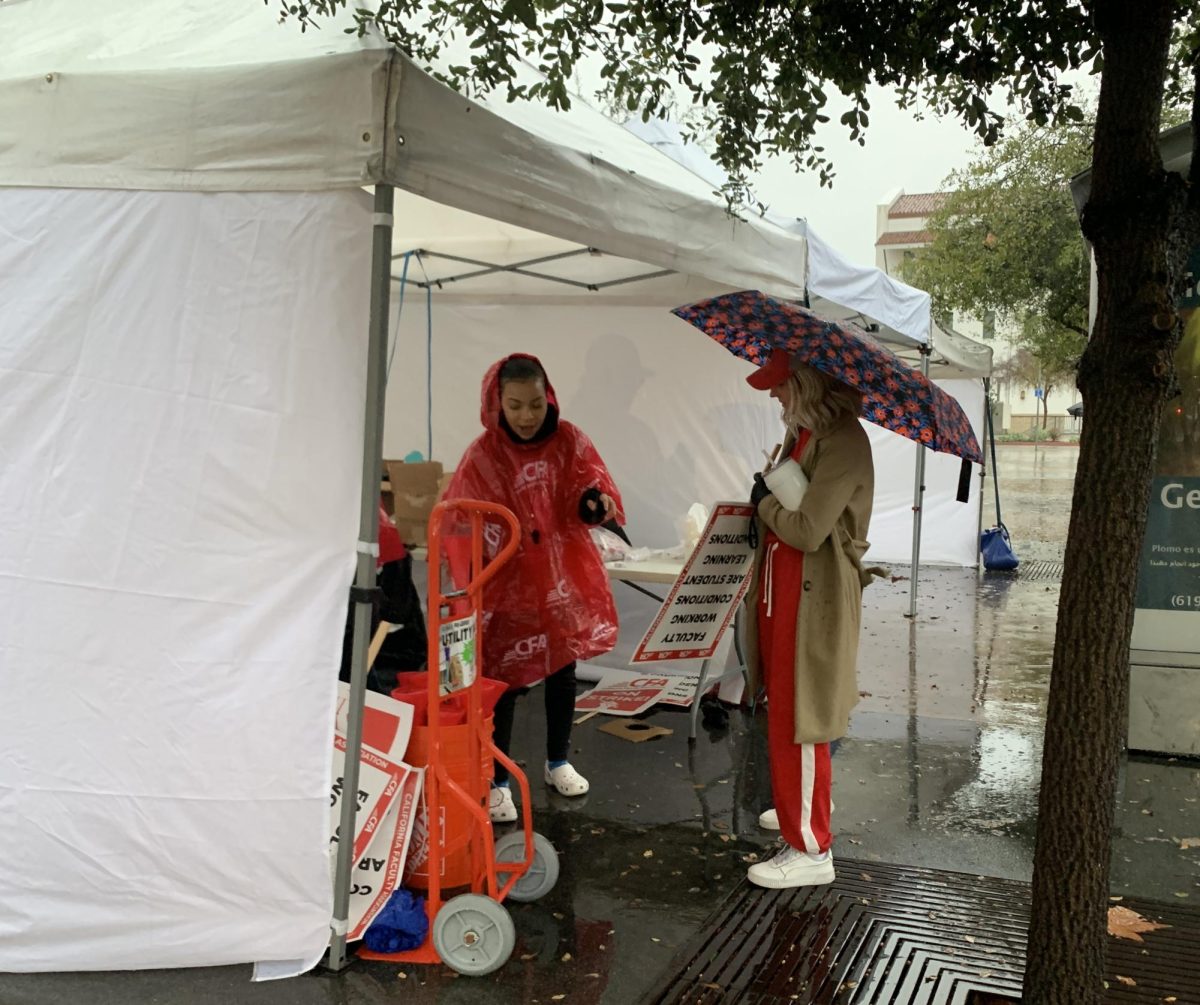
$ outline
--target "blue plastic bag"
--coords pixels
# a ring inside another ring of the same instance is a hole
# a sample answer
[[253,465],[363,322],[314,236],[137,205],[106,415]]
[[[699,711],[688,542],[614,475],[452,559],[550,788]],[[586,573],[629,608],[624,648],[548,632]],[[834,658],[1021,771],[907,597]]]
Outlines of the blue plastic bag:
[[992,571],[1012,571],[1018,568],[1019,560],[1012,548],[1009,533],[1001,522],[995,527],[982,531],[980,548],[985,569]]
[[367,948],[376,953],[394,953],[419,948],[425,941],[428,931],[428,920],[425,910],[425,898],[413,894],[406,889],[400,888],[393,893],[387,903],[364,933],[363,941]]

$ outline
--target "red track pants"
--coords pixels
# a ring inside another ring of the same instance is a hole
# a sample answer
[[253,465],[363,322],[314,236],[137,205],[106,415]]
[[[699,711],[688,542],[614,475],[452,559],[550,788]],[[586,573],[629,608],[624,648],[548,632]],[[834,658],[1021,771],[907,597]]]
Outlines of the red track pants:
[[833,841],[830,826],[831,765],[829,743],[801,744],[794,743],[796,620],[802,595],[804,553],[782,543],[773,533],[768,533],[761,584],[762,598],[757,612],[760,644],[760,658],[768,698],[768,748],[774,804],[779,818],[782,837],[792,846],[816,855],[827,850]]

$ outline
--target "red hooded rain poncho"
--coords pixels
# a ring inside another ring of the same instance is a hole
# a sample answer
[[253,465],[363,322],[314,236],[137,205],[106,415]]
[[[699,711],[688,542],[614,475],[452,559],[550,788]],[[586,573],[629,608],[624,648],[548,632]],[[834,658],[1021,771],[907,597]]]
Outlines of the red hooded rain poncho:
[[[521,542],[515,555],[485,591],[483,625],[483,674],[517,688],[539,681],[572,662],[608,653],[617,641],[618,621],[608,576],[579,510],[582,493],[593,487],[612,497],[623,520],[620,498],[610,474],[589,438],[578,427],[557,418],[557,399],[547,377],[548,422],[558,422],[551,435],[526,443],[516,441],[501,425],[500,371],[510,356],[492,365],[483,380],[481,418],[486,431],[468,447],[444,496],[448,499],[471,499],[502,504],[514,513],[521,526]],[[500,533],[490,526],[485,529],[485,556],[496,555],[503,543]],[[454,566],[454,546],[447,540],[447,550]]]

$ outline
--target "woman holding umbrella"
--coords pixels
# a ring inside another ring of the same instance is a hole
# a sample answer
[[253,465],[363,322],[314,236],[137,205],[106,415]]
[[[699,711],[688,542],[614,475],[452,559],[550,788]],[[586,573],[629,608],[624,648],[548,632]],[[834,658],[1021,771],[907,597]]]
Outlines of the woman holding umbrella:
[[862,568],[872,504],[874,478],[871,451],[860,417],[932,449],[963,458],[959,501],[965,501],[972,463],[983,459],[966,414],[953,398],[865,332],[848,324],[829,321],[798,305],[751,290],[721,295],[674,309],[673,313],[758,369],[748,382],[780,401],[787,430],[783,456],[797,463],[808,483],[804,494],[792,493],[786,508],[758,475],[752,495],[763,533],[748,601],[747,662],[754,691],[762,681],[767,688],[769,749],[775,807],[759,819],[764,827],[781,830],[786,846],[773,860],[752,866],[748,879],[761,886],[780,888],[828,883],[835,877],[830,850],[830,743],[846,733],[849,714],[858,700],[856,666],[863,587],[884,570]]
[[862,393],[810,366],[793,366],[788,352],[777,348],[767,363],[747,379],[753,388],[767,391],[781,404],[787,432],[782,457],[798,462],[809,483],[797,509],[787,510],[758,475],[751,497],[762,528],[748,601],[747,659],[753,691],[762,682],[767,690],[769,759],[775,808],[759,818],[762,826],[780,830],[786,845],[772,860],[751,866],[748,879],[762,887],[785,888],[830,883],[834,878],[830,831],[831,783],[830,743],[846,733],[849,714],[858,700],[856,667],[863,583],[871,578],[861,567],[872,506],[874,477],[870,442],[858,419],[864,405]]

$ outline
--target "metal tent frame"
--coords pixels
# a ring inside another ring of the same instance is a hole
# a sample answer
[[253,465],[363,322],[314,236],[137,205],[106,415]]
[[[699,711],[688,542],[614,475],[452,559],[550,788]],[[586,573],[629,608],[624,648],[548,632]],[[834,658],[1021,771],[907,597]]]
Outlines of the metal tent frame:
[[[365,413],[359,536],[356,573],[350,596],[354,604],[351,672],[344,779],[345,792],[353,793],[358,791],[367,671],[367,654],[370,641],[372,602],[376,589],[376,557],[378,553],[378,503],[382,472],[382,439],[386,384],[394,192],[392,185],[377,184],[374,193],[373,236],[370,295],[368,359]],[[331,925],[332,935],[326,961],[328,968],[337,972],[347,967],[346,939],[349,929],[349,904],[358,801],[353,798],[342,799],[334,877],[334,903]]]

